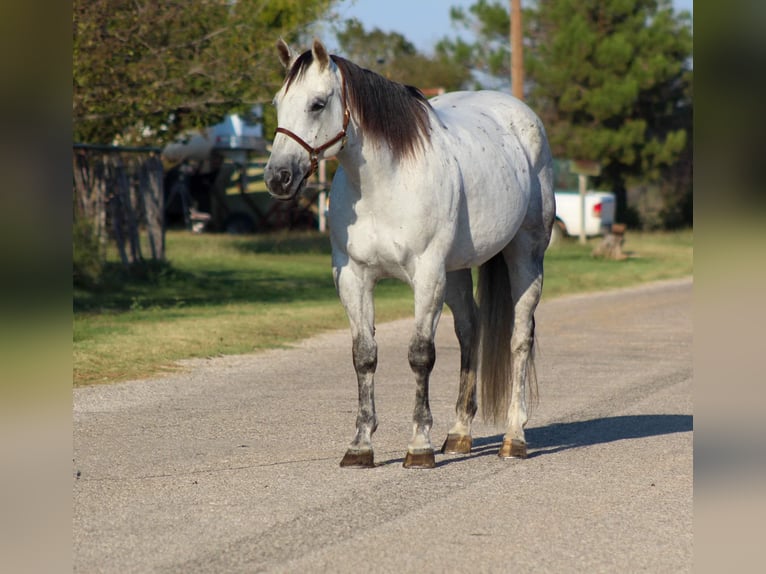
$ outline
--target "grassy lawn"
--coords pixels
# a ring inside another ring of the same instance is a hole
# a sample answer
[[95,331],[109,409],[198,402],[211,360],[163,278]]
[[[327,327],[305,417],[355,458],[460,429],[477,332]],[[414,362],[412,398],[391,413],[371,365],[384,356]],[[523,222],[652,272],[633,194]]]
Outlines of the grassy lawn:
[[[347,327],[346,317],[335,292],[331,275],[329,238],[316,233],[247,236],[197,235],[174,231],[167,234],[167,253],[170,264],[147,269],[140,277],[125,275],[115,263],[97,288],[74,290],[73,351],[73,383],[80,385],[147,377],[173,368],[178,359],[245,353],[282,346],[325,330]],[[693,233],[687,232],[652,234],[627,233],[624,249],[631,257],[622,262],[593,259],[590,254],[598,238],[583,246],[569,241],[547,252],[544,299],[571,293],[615,288],[656,280],[692,275]],[[412,315],[412,296],[409,287],[396,281],[383,281],[376,288],[376,318],[379,322]]]

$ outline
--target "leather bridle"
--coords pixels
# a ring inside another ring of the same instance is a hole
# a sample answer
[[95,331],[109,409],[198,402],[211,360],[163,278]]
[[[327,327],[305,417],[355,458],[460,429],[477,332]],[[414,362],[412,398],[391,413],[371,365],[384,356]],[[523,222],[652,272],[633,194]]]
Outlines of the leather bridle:
[[303,139],[292,131],[282,127],[277,127],[275,133],[281,133],[292,139],[304,148],[309,154],[311,166],[308,172],[304,177],[305,180],[317,170],[319,157],[320,154],[342,140],[341,151],[345,145],[348,125],[350,118],[350,114],[346,100],[346,92],[345,79],[341,72],[341,100],[344,111],[344,116],[342,130],[329,140],[320,146],[314,147],[310,145]]

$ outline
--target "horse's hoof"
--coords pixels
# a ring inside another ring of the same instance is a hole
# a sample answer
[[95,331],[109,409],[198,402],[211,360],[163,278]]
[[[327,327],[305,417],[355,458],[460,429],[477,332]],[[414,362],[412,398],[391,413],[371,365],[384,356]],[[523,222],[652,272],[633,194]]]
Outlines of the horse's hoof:
[[470,454],[472,445],[472,438],[470,435],[448,434],[448,435],[441,449],[442,453],[447,454]]
[[374,467],[374,456],[372,450],[354,451],[348,450],[344,456],[340,464],[341,467],[358,468],[370,468]]
[[435,458],[433,450],[415,453],[407,452],[403,465],[404,468],[435,468]]
[[510,440],[504,440],[502,446],[499,451],[498,456],[505,459],[512,458],[516,458],[523,459],[527,458],[527,447],[526,442],[516,439],[512,439]]

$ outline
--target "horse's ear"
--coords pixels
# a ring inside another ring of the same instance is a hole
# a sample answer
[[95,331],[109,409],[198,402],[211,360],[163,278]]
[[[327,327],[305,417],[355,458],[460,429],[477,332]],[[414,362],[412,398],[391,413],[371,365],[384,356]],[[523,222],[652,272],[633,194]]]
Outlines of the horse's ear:
[[285,68],[289,69],[294,59],[293,53],[288,44],[280,37],[276,45],[280,61]]
[[324,46],[320,40],[314,39],[312,47],[312,51],[314,59],[318,62],[320,66],[320,70],[325,69],[329,64],[329,56]]

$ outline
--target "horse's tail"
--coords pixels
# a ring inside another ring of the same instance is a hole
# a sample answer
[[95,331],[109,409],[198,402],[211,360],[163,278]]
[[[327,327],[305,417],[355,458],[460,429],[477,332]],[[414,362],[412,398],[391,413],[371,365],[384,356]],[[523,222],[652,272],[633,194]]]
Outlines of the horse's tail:
[[[502,253],[498,254],[480,266],[477,291],[479,314],[479,345],[482,415],[486,421],[491,421],[495,424],[506,423],[506,417],[514,385],[511,344],[514,319],[514,304],[512,299],[509,272]],[[533,406],[538,400],[538,389],[535,365],[535,350],[534,317],[532,317],[532,329],[529,353],[527,359],[526,378],[528,396]]]
[[479,309],[481,400],[482,414],[485,420],[492,421],[496,424],[505,420],[512,388],[511,339],[514,317],[514,311],[508,269],[501,252],[479,267],[477,295]]

